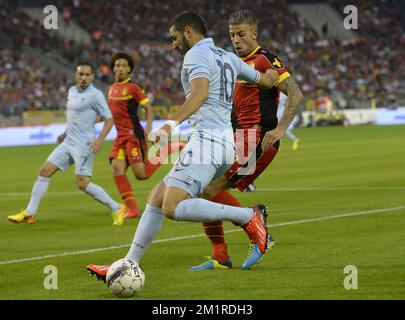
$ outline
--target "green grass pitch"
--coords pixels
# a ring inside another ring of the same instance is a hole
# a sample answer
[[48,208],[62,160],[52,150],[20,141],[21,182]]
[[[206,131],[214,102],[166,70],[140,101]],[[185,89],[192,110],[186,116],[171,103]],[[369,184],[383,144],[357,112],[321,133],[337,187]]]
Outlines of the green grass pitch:
[[[251,270],[239,270],[249,248],[246,235],[230,223],[226,223],[226,238],[234,265],[232,270],[194,273],[187,271],[189,267],[199,263],[210,253],[210,247],[200,224],[170,221],[166,218],[156,243],[151,245],[141,264],[146,274],[146,281],[143,290],[136,299],[240,299],[253,300],[288,299],[405,299],[405,126],[361,126],[348,128],[334,127],[294,130],[302,141],[300,149],[292,152],[290,140],[284,139],[281,150],[272,164],[257,180],[257,192],[251,193],[232,192],[247,206],[258,203],[268,204],[270,229],[277,242],[276,247],[265,255],[260,263]],[[54,146],[0,148],[0,299],[116,299],[102,283],[89,276],[85,268],[90,263],[106,264],[125,256],[139,220],[128,220],[122,227],[113,227],[109,210],[78,190],[75,185],[73,168],[55,175],[39,210],[37,223],[33,225],[9,223],[6,219],[7,215],[16,213],[26,205],[39,168]],[[93,181],[106,189],[115,199],[119,199],[113,180],[107,157],[111,142],[106,142],[101,153],[96,156]],[[130,176],[139,206],[144,207],[148,192],[171,167],[165,164],[149,181],[137,181]],[[43,287],[47,275],[44,270],[49,264],[57,267],[58,289],[48,290]],[[357,267],[357,289],[344,289],[345,278],[355,274],[343,272],[348,264]]]

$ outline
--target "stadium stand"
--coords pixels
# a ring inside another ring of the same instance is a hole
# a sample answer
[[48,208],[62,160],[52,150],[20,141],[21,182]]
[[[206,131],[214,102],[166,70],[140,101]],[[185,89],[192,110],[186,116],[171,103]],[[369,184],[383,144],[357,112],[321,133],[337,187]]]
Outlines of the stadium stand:
[[[243,8],[251,9],[257,12],[261,20],[260,42],[278,54],[286,66],[295,76],[305,95],[304,109],[312,110],[318,97],[329,95],[337,109],[355,108],[386,107],[394,105],[405,105],[405,81],[403,76],[405,69],[405,59],[403,53],[405,48],[404,3],[379,0],[358,3],[359,17],[359,30],[354,30],[351,38],[339,39],[328,34],[316,32],[306,20],[289,6],[293,3],[308,3],[304,1],[260,0],[247,4],[241,0],[229,2],[213,0],[201,1],[196,0],[174,1],[136,1],[102,2],[73,0],[59,0],[55,3],[66,23],[75,23],[88,32],[92,40],[90,44],[76,43],[44,28],[21,9],[29,5],[41,5],[41,1],[6,1],[0,3],[0,38],[2,42],[0,62],[0,113],[6,116],[17,115],[26,110],[63,108],[66,90],[73,79],[37,59],[25,49],[35,49],[59,63],[71,68],[79,60],[91,60],[97,67],[97,78],[106,86],[113,81],[108,63],[112,53],[123,50],[131,53],[136,62],[135,78],[146,90],[159,108],[159,117],[165,117],[165,111],[170,112],[172,104],[180,103],[184,97],[179,79],[181,57],[172,50],[167,30],[167,25],[174,12],[180,12],[189,8],[196,8],[206,19],[212,36],[218,45],[231,50],[227,27],[227,18],[230,12]],[[344,0],[327,1],[331,7],[343,16]]]

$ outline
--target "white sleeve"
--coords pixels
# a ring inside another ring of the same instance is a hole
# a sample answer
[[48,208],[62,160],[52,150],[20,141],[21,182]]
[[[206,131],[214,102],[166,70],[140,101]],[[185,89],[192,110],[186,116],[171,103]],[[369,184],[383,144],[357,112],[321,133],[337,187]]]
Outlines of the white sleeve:
[[229,56],[232,60],[236,69],[237,73],[237,78],[245,81],[252,84],[256,84],[259,83],[260,79],[260,72],[251,67],[250,67],[245,63],[238,56],[233,53],[229,52]]
[[190,81],[197,78],[206,78],[210,79],[210,73],[209,64],[205,54],[203,54],[202,50],[189,50],[185,56],[183,64],[183,69],[187,70],[188,74],[188,80]]
[[112,115],[105,98],[102,92],[98,90],[97,91],[95,95],[95,106],[98,114],[99,114],[105,119],[113,118],[112,117]]

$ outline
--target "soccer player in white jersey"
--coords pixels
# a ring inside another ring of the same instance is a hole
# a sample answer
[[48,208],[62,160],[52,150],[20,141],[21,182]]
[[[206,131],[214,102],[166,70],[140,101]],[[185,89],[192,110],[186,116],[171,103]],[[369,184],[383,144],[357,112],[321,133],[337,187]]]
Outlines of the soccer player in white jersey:
[[[76,184],[81,190],[90,195],[96,200],[108,206],[112,212],[114,225],[122,225],[126,207],[112,199],[102,187],[90,182],[92,171],[94,154],[101,150],[102,143],[113,126],[113,119],[105,98],[102,92],[93,86],[94,72],[92,65],[88,63],[78,63],[75,77],[76,85],[71,87],[68,92],[67,105],[67,128],[64,134],[58,136],[57,141],[58,145],[39,170],[39,175],[33,187],[30,200],[26,209],[15,215],[7,216],[8,221],[18,223],[25,222],[31,224],[36,222],[36,214],[41,201],[46,193],[52,176],[59,171],[63,171],[75,163]],[[94,127],[98,117],[105,119],[103,128],[97,139]]]
[[[213,40],[206,36],[207,30],[204,20],[198,14],[187,11],[176,16],[171,22],[169,31],[173,47],[184,56],[181,79],[186,98],[185,102],[164,126],[150,135],[150,139],[162,145],[166,145],[168,137],[177,125],[188,118],[191,131],[189,140],[172,169],[150,192],[147,204],[139,223],[130,249],[125,259],[139,262],[160,229],[164,216],[179,221],[210,222],[220,220],[231,221],[245,229],[253,243],[257,243],[259,250],[264,254],[267,248],[268,234],[266,220],[267,213],[264,205],[257,205],[250,208],[233,207],[216,203],[200,198],[196,198],[213,179],[222,175],[235,161],[235,146],[231,121],[232,97],[237,78],[252,83],[271,88],[279,78],[277,72],[270,70],[264,74],[252,69],[233,53],[224,50],[215,46]],[[100,279],[105,279],[106,266],[91,265],[86,268]],[[263,143],[268,148],[280,138],[282,134],[280,131],[280,136],[268,136]]]
[[[293,142],[292,147],[293,150],[297,150],[299,148],[300,140],[300,139],[293,134],[292,131],[295,127],[298,121],[298,116],[295,116],[285,133],[291,140]],[[277,118],[281,119],[282,116],[284,112],[286,101],[287,103],[287,97],[284,93],[280,92],[280,96],[279,101],[277,112]]]
[[213,40],[206,37],[207,29],[203,18],[193,12],[184,12],[175,17],[171,22],[169,31],[174,49],[184,55],[181,78],[186,100],[169,122],[153,134],[157,141],[164,144],[164,140],[178,124],[188,118],[191,130],[189,141],[168,175],[151,191],[146,208],[137,229],[132,246],[125,258],[139,262],[145,251],[159,230],[164,215],[171,219],[182,221],[207,222],[224,219],[242,226],[249,233],[252,241],[257,243],[263,254],[267,246],[266,208],[261,204],[250,208],[242,208],[222,205],[200,198],[193,198],[199,195],[212,179],[223,174],[233,162],[235,157],[235,147],[230,115],[232,107],[233,91],[237,78],[253,83],[258,83],[263,86],[272,87],[278,79],[278,74],[272,70],[263,75],[247,65],[236,55],[215,46]]

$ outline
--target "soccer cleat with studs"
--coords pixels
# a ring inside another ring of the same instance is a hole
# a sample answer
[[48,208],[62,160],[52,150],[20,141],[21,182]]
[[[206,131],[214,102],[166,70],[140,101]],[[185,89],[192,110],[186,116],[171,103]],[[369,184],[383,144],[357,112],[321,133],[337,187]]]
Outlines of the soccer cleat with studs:
[[299,148],[300,140],[298,139],[294,141],[292,145],[292,150],[294,150],[294,151],[298,149]]
[[230,257],[229,256],[225,262],[226,263],[221,263],[217,260],[212,258],[213,257],[206,256],[206,261],[202,263],[201,264],[190,268],[189,271],[195,271],[214,270],[226,270],[232,268],[232,262]]
[[22,210],[21,212],[15,215],[11,215],[6,218],[11,222],[18,223],[20,223],[25,222],[29,224],[34,224],[36,221],[37,220],[35,215],[31,215],[30,213],[25,210]]
[[[241,266],[241,269],[249,269],[253,266],[257,264],[263,256],[263,254],[259,251],[258,246],[259,245],[255,244],[251,243],[249,246],[249,251],[247,257]],[[267,246],[269,250],[274,246],[275,246],[275,240],[268,233],[267,242]]]
[[257,205],[252,207],[253,213],[251,219],[244,225],[241,227],[248,233],[249,237],[252,244],[257,244],[259,252],[263,255],[268,247],[268,232],[266,218],[267,220],[267,207],[262,204]]
[[140,218],[142,214],[139,209],[135,211],[133,210],[129,210],[125,213],[124,218],[125,219],[127,219]]
[[102,282],[106,283],[106,276],[111,265],[98,265],[90,264],[92,265],[88,265],[86,268],[89,272],[90,275],[96,277],[98,281],[104,281]]
[[121,226],[124,222],[124,218],[126,210],[126,206],[122,204],[120,204],[119,210],[111,214],[113,221],[113,225],[116,226]]

